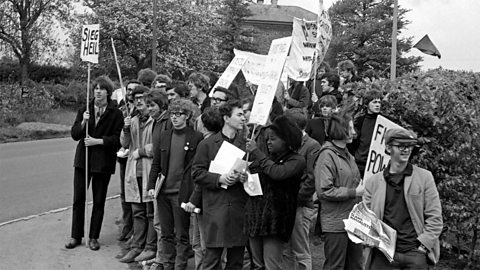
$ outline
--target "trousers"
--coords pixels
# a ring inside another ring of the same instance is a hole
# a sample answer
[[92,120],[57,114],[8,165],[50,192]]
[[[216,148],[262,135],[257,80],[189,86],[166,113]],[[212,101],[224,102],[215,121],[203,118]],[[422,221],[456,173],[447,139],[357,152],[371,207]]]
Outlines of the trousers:
[[[94,239],[98,239],[100,234],[104,213],[104,209],[108,187],[111,175],[102,173],[89,173],[88,178],[88,186],[92,185],[93,205],[91,216],[89,234],[89,238]],[[85,208],[86,186],[85,169],[81,168],[74,168],[74,192],[72,212],[72,217],[71,238],[80,239],[84,236]]]

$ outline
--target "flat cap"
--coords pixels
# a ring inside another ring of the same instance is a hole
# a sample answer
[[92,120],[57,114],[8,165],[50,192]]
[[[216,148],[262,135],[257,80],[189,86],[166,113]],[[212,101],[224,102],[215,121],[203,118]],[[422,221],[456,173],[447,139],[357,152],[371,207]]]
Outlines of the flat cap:
[[388,129],[385,134],[385,144],[389,144],[395,141],[399,143],[405,143],[413,145],[416,145],[418,141],[417,136],[413,131],[401,128],[396,128],[392,129]]

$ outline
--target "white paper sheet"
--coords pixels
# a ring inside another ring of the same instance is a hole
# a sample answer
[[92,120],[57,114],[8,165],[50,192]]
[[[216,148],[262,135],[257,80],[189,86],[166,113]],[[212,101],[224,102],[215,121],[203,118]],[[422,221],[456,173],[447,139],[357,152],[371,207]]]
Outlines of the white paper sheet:
[[263,195],[263,193],[260,181],[258,174],[253,174],[247,173],[248,175],[248,179],[244,184],[244,189],[249,196],[258,196]]

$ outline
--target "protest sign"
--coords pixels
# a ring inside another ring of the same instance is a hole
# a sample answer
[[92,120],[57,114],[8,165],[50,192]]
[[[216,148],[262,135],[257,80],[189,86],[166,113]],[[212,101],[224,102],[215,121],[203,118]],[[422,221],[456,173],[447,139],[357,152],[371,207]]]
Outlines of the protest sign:
[[355,243],[377,248],[383,253],[390,262],[392,262],[394,256],[396,244],[397,232],[378,218],[373,211],[367,208],[364,202],[360,202],[354,206],[349,215],[348,219],[344,219],[345,229],[350,240]]
[[[234,58],[227,67],[225,71],[222,74],[212,89],[214,89],[218,87],[223,87],[227,89],[231,84],[234,80],[238,73],[240,71],[247,60],[248,56],[242,56],[238,55],[240,56],[235,56]],[[213,96],[214,91],[210,91],[210,97]]]
[[265,72],[265,66],[267,55],[263,55],[234,49],[235,56],[246,57],[247,59],[243,66],[241,70],[245,78],[248,82],[256,85],[260,85],[262,79]]
[[327,51],[331,41],[332,37],[332,28],[328,13],[328,11],[324,9],[323,4],[323,0],[319,0],[319,11],[317,21],[317,35],[318,39],[317,48],[317,57],[316,61],[318,64],[322,63]]
[[307,81],[310,77],[311,70],[318,41],[317,32],[317,21],[307,21],[303,19],[294,18],[293,20],[292,43],[290,53],[285,64],[285,71],[289,77],[296,81]]
[[82,61],[98,64],[98,59],[100,48],[99,50],[100,32],[99,30],[100,26],[98,23],[94,25],[85,25],[82,27],[81,42],[81,46],[80,50],[81,56]]
[[261,125],[265,125],[269,116],[271,107],[284,66],[290,47],[292,39],[291,37],[286,37],[284,38],[276,39],[272,41],[266,61],[264,74],[261,83],[258,88],[255,97],[249,121],[251,123]]
[[390,156],[385,153],[385,146],[384,137],[386,130],[393,128],[403,128],[382,116],[380,114],[377,118],[374,128],[371,142],[364,174],[364,179],[367,179],[373,175],[384,170],[390,160]]

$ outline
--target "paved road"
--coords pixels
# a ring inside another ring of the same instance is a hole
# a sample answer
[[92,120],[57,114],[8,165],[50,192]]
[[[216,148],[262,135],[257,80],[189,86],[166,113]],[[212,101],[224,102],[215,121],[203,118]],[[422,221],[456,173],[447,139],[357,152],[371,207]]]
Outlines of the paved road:
[[[19,218],[40,213],[59,208],[71,206],[73,197],[73,160],[76,144],[71,138],[63,138],[35,141],[0,144],[0,223]],[[113,175],[110,182],[108,196],[119,194],[120,187],[117,167],[117,173]]]

